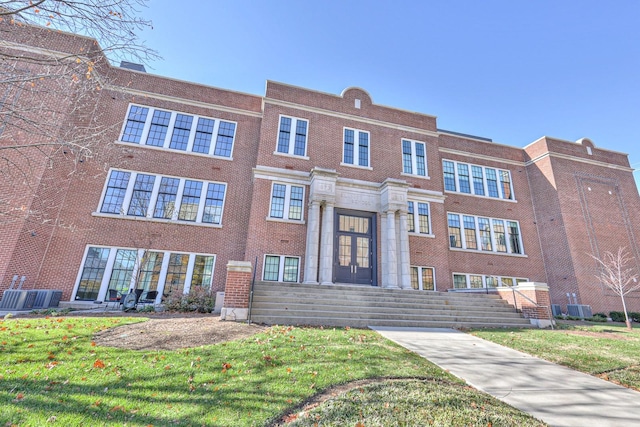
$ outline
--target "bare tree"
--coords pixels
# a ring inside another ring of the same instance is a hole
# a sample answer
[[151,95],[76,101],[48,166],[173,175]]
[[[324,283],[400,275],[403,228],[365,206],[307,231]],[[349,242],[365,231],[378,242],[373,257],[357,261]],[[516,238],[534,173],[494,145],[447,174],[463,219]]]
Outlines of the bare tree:
[[[120,124],[108,120],[99,110],[101,91],[109,82],[109,60],[125,60],[143,64],[159,57],[138,40],[138,33],[145,28],[151,28],[151,22],[137,16],[140,8],[145,6],[147,0],[0,0],[0,178],[7,187],[0,192],[0,223],[17,219],[26,219],[43,222],[55,200],[40,196],[35,200],[26,196],[42,186],[40,175],[43,169],[63,162],[70,165],[66,175],[73,173],[73,166],[79,162],[109,157],[109,146],[104,136]],[[72,36],[68,33],[78,34],[85,37]]]
[[629,266],[635,258],[627,252],[626,248],[619,247],[617,254],[607,251],[604,255],[604,260],[593,255],[589,255],[597,261],[599,272],[595,277],[599,279],[601,283],[614,292],[621,298],[623,309],[625,316],[627,328],[631,330],[631,323],[627,311],[625,300],[625,296],[634,291],[640,289],[640,283],[638,283],[639,275],[635,267]]

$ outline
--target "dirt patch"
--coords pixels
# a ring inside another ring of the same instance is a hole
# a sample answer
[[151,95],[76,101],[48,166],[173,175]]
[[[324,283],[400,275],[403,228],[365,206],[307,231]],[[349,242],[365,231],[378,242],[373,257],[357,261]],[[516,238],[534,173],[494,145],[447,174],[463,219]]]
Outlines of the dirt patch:
[[262,331],[266,327],[258,325],[226,321],[221,321],[219,316],[207,315],[188,315],[174,314],[148,320],[137,324],[125,325],[99,332],[94,336],[94,340],[98,345],[137,350],[173,350],[183,348],[190,348],[243,338],[247,337]]

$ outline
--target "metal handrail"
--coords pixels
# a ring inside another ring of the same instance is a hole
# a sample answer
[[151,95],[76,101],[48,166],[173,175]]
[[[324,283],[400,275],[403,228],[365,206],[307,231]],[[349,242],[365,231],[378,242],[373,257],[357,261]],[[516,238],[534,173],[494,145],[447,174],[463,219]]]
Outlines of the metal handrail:
[[249,303],[247,318],[247,324],[251,324],[252,303],[253,299],[254,288],[256,273],[257,264],[257,260],[258,258],[256,256],[255,260],[252,280],[250,288]]
[[516,310],[518,310],[516,296],[515,297],[516,292],[524,298],[530,302],[538,308],[543,308],[547,309],[550,321],[551,329],[554,330],[554,320],[552,314],[552,312],[550,306],[545,305],[541,305],[536,302],[521,292],[517,290],[514,288],[512,288],[513,295],[514,299],[514,306]]

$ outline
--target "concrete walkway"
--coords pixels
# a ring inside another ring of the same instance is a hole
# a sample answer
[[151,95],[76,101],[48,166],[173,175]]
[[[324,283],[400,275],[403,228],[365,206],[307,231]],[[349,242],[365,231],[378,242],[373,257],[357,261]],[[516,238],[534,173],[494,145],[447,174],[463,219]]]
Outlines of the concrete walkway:
[[555,427],[566,427],[610,426],[614,427],[640,426],[640,393],[614,384],[481,339],[452,329],[401,328],[397,327],[370,327],[385,337],[418,354],[477,388]]

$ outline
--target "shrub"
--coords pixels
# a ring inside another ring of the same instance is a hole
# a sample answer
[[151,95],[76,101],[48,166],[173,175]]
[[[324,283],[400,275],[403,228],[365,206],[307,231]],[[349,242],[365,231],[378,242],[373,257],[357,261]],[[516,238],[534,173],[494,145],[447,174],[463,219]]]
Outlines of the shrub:
[[625,318],[624,312],[618,311],[611,311],[609,314],[609,315],[614,322],[625,322],[626,319]]
[[636,312],[628,312],[629,318],[634,322],[640,322],[640,313]]
[[167,311],[189,312],[209,313],[213,311],[215,304],[215,292],[201,286],[193,286],[188,294],[181,294],[177,292],[172,292],[164,301],[164,306]]
[[606,322],[608,321],[607,316],[601,313],[597,313],[587,320],[594,322]]

